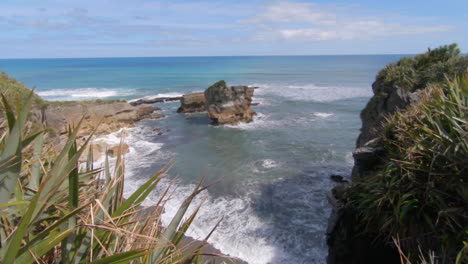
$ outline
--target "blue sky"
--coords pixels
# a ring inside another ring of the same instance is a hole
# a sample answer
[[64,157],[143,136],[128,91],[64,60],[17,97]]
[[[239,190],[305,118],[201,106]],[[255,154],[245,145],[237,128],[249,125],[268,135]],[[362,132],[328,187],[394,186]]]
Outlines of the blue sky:
[[401,0],[313,1],[298,0],[282,1],[251,0],[247,1],[143,0],[1,0],[0,5],[0,58],[102,57],[177,56],[285,55],[366,54],[404,54],[421,52],[431,47],[457,42],[464,52],[468,52],[468,1]]

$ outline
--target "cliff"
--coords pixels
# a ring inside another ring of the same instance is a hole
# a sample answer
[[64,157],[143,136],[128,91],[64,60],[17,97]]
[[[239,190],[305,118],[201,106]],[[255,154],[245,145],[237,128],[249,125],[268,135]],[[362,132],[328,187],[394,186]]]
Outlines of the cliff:
[[[462,189],[468,166],[466,160],[468,153],[466,149],[451,150],[450,146],[456,142],[462,147],[466,142],[466,105],[457,107],[464,110],[441,117],[442,123],[436,123],[436,113],[444,111],[461,102],[466,102],[466,77],[458,82],[455,76],[462,76],[468,72],[468,58],[461,55],[460,50],[454,45],[441,47],[416,56],[402,59],[385,67],[378,75],[372,86],[374,95],[361,113],[362,127],[353,155],[355,162],[351,186],[340,186],[333,191],[338,205],[330,222],[328,241],[330,249],[327,263],[399,263],[399,256],[393,239],[404,242],[400,245],[404,253],[409,254],[414,260],[421,254],[427,257],[427,253],[431,250],[437,253],[442,263],[449,263],[461,246],[459,235],[463,233],[463,228],[447,229],[440,217],[445,210],[453,210],[452,220],[459,225],[468,219],[462,208],[467,208],[466,198],[460,197],[460,191],[457,185],[448,186],[443,183],[461,181]],[[456,132],[461,134],[453,135],[452,143],[439,140]],[[440,180],[435,175],[448,174],[452,178]],[[446,238],[442,239],[439,230],[444,230]],[[447,203],[445,207],[438,205],[440,201]],[[448,98],[451,92],[459,95]],[[448,244],[447,237],[452,241]],[[421,248],[421,253],[416,249]]]

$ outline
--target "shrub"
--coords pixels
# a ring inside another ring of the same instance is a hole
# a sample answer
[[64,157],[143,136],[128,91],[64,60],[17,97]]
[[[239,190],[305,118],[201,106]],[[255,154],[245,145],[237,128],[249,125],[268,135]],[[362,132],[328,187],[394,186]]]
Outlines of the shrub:
[[[443,84],[433,84],[421,92],[422,96],[421,102],[410,106],[404,111],[398,111],[387,119],[381,136],[387,155],[385,164],[380,170],[370,176],[357,179],[347,193],[347,207],[355,211],[365,233],[377,233],[389,243],[395,238],[399,238],[402,250],[408,253],[410,258],[417,258],[421,252],[435,251],[437,257],[444,263],[453,263],[458,252],[467,240],[468,230],[468,188],[467,184],[468,162],[468,75],[443,82]],[[456,52],[449,48],[449,52],[435,52],[434,55],[420,57],[417,61],[424,67],[433,56],[442,56],[451,55]]]
[[377,81],[380,85],[374,88],[374,94],[386,93],[389,88],[394,87],[401,88],[411,92],[425,88],[429,83],[440,84],[445,81],[445,76],[452,78],[455,76],[460,76],[467,72],[468,64],[468,57],[461,56],[461,52],[456,43],[450,45],[442,46],[438,48],[413,57],[405,57],[394,63],[388,65],[377,74]]

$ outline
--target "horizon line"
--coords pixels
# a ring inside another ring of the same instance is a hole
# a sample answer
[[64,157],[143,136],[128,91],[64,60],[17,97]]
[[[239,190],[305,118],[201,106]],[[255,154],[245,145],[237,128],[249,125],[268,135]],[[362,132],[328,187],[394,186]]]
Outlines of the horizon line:
[[305,55],[198,55],[176,56],[121,56],[115,57],[111,56],[85,57],[27,57],[23,58],[19,57],[9,58],[0,58],[0,60],[23,60],[46,59],[110,59],[133,58],[205,58],[214,57],[212,58],[219,57],[309,57],[332,56],[372,56],[395,55],[405,56],[408,55],[414,55],[418,53],[384,53],[380,54],[376,53],[371,53],[369,54],[319,54],[311,55],[313,54]]

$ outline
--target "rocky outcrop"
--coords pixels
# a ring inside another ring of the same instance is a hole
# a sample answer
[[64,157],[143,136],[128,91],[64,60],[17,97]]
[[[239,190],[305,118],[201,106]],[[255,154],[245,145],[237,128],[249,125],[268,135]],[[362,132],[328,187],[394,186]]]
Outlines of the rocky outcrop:
[[[98,100],[94,101],[74,102],[51,102],[45,107],[39,108],[35,107],[32,111],[30,119],[32,124],[42,124],[48,131],[46,139],[46,143],[59,151],[66,140],[68,134],[67,130],[69,126],[74,127],[82,120],[82,121],[77,137],[79,143],[83,142],[96,128],[95,135],[108,134],[119,130],[126,127],[133,127],[137,121],[144,119],[155,119],[163,117],[165,115],[154,113],[161,108],[146,105],[142,105],[135,107],[124,101],[105,101]],[[93,148],[94,158],[97,158],[108,149],[114,148],[116,146],[106,146]],[[116,154],[115,148],[110,154]],[[129,150],[127,148],[123,153]]]
[[377,137],[378,132],[381,127],[381,123],[384,121],[385,117],[393,113],[398,109],[405,109],[410,104],[420,101],[420,95],[418,91],[414,92],[407,92],[405,88],[391,87],[383,87],[380,82],[376,81],[372,86],[373,91],[375,95],[371,98],[366,107],[362,110],[361,115],[362,124],[361,133],[359,136],[356,144],[358,148],[363,146],[369,141]]
[[180,101],[181,101],[181,105],[176,112],[180,113],[184,113],[201,112],[206,111],[206,103],[205,96],[204,92],[194,92],[196,93],[191,93],[183,95]]
[[[362,126],[361,131],[356,143],[356,148],[352,155],[355,161],[352,174],[352,179],[356,180],[357,178],[365,177],[376,172],[385,161],[386,154],[379,135],[383,126],[382,124],[387,116],[393,113],[399,109],[404,109],[411,104],[420,100],[419,92],[408,92],[402,88],[385,86],[378,78],[372,85],[374,95],[361,113]],[[335,202],[335,208],[329,221],[329,225],[327,237],[327,243],[329,247],[329,255],[327,261],[330,264],[354,263],[358,264],[375,263],[397,263],[399,260],[398,255],[394,249],[390,246],[377,239],[377,234],[370,234],[362,235],[357,222],[355,212],[341,207],[340,202],[345,200],[344,195],[347,187],[340,185],[333,190],[333,194]]]
[[206,104],[206,108],[208,112],[208,117],[213,120],[213,124],[218,125],[229,124],[234,125],[240,122],[251,122],[256,113],[250,108],[254,91],[254,89],[246,86],[227,86],[225,81],[219,81],[208,88],[205,92]]
[[34,110],[34,118],[42,123],[48,128],[59,134],[65,134],[69,125],[77,125],[82,118],[83,119],[78,136],[84,136],[89,135],[96,126],[97,128],[95,135],[113,133],[123,127],[130,127],[134,126],[135,122],[143,119],[152,118],[160,118],[164,116],[160,114],[154,114],[155,111],[160,110],[160,108],[144,105],[136,107],[132,106],[126,102],[120,102],[93,101],[89,102],[73,102],[53,103],[45,109],[40,110],[38,109]]
[[144,104],[149,104],[162,103],[166,102],[177,101],[181,100],[182,97],[181,96],[177,96],[175,97],[161,97],[149,98],[145,98],[134,100],[129,102],[130,105],[135,106],[141,105]]

